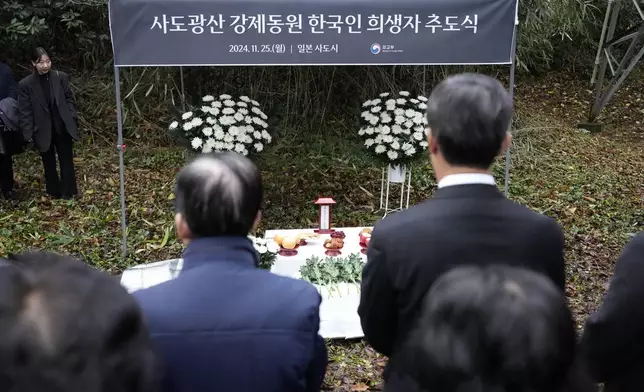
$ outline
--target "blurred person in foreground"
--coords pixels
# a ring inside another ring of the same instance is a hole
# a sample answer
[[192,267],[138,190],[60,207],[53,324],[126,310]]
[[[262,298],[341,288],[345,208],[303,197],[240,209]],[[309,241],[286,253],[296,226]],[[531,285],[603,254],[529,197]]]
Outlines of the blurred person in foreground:
[[437,392],[578,392],[597,390],[577,365],[575,324],[564,295],[548,278],[535,272],[515,267],[494,266],[485,268],[464,267],[451,270],[437,280],[424,301],[419,321],[398,355],[392,359],[393,370],[402,378],[408,378],[418,385],[419,390]]
[[186,246],[182,271],[176,279],[133,293],[138,299],[149,321],[153,337],[159,345],[166,365],[165,391],[252,392],[278,392],[319,391],[326,370],[327,356],[324,342],[318,334],[321,297],[315,288],[307,282],[276,275],[258,268],[257,254],[248,236],[259,222],[263,194],[260,171],[250,160],[237,153],[219,153],[201,156],[186,166],[178,175],[175,191],[177,235]]
[[68,257],[45,253],[27,253],[10,257],[0,264],[0,391],[25,392],[157,392],[160,385],[158,363],[152,347],[152,340],[144,323],[140,309],[134,298],[112,277],[89,266],[85,263]]
[[17,121],[15,111],[17,107],[18,87],[10,67],[5,62],[0,62],[0,191],[4,199],[15,202],[16,198],[13,191],[14,185],[13,156],[22,146],[22,138],[17,128]]
[[[499,81],[487,76],[476,74],[460,74],[448,78],[435,87],[427,102],[428,136],[428,151],[439,187],[430,199],[407,210],[389,215],[375,225],[367,252],[367,262],[363,271],[360,303],[358,311],[366,339],[376,351],[390,357],[394,355],[416,321],[423,298],[436,279],[447,270],[462,265],[477,265],[504,264],[524,267],[546,274],[563,293],[565,285],[564,240],[562,231],[556,221],[507,199],[496,186],[491,169],[496,157],[509,149],[511,138],[509,131],[513,110],[512,98]],[[387,368],[384,379],[396,390],[408,390],[389,377]]]
[[644,232],[637,235],[627,244],[615,265],[614,273],[607,292],[599,309],[587,319],[582,339],[582,347],[594,380],[605,383],[604,392],[639,392],[644,390],[644,309],[639,301],[644,298]]
[[[38,47],[34,51],[30,61],[34,72],[20,81],[18,102],[19,108],[19,123],[25,143],[35,146],[40,153],[43,165],[46,189],[47,194],[56,199],[73,199],[78,193],[74,163],[73,142],[78,139],[77,122],[77,114],[68,74],[52,69],[52,61],[45,49]],[[60,168],[60,177],[57,168],[57,158]]]

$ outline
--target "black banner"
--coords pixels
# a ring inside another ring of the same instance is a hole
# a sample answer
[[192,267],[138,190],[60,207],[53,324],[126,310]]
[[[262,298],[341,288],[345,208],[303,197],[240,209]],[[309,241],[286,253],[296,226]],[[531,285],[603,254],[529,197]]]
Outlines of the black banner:
[[433,65],[462,64],[511,64],[511,53],[518,0],[228,0],[109,0],[110,26],[116,66],[286,65],[380,65],[384,64]]

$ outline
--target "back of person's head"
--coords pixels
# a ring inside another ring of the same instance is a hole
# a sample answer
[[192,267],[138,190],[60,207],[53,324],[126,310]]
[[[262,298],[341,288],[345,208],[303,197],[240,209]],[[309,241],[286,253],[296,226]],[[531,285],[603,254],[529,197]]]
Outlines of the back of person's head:
[[427,102],[427,116],[429,131],[429,150],[432,155],[440,154],[447,164],[454,167],[463,167],[481,169],[488,169],[493,163],[495,159],[510,143],[509,129],[513,112],[513,103],[510,95],[500,82],[493,78],[479,74],[465,73],[448,77],[434,88]]
[[242,155],[231,152],[204,154],[197,158],[182,169],[177,178],[175,192],[176,224],[179,237],[184,240],[205,237],[230,236],[247,236],[258,220],[263,194],[260,171],[252,161]]
[[452,270],[437,280],[426,297],[418,324],[401,352],[398,369],[414,379],[424,390],[440,392],[559,392],[567,385],[569,372],[574,361],[576,341],[575,325],[564,295],[545,276],[523,269],[499,266],[484,268],[467,267]]
[[153,392],[158,386],[156,357],[152,348],[152,342],[135,299],[113,278],[75,259],[46,253],[29,253],[10,257],[8,261],[0,264],[0,391],[20,392]]

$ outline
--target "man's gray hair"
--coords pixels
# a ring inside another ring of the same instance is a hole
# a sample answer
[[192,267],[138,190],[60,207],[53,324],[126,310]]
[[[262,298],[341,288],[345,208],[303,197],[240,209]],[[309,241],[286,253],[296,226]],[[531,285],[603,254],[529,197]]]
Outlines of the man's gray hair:
[[247,157],[231,152],[204,155],[197,158],[180,171],[178,176],[175,193],[177,212],[182,214],[194,237],[233,236],[246,236],[251,230],[258,212],[261,206],[263,196],[260,171]]
[[482,74],[464,73],[449,77],[437,85],[428,99],[427,119],[431,132],[447,162],[454,166],[488,169],[500,152],[511,122],[513,111],[513,102],[509,93],[498,80]]

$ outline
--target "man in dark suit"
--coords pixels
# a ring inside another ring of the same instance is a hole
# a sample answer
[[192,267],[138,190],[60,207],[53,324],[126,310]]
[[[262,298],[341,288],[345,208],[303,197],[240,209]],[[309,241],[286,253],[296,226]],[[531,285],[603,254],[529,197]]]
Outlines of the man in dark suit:
[[169,392],[312,392],[320,390],[326,368],[327,356],[324,342],[318,334],[320,295],[309,282],[279,276],[258,268],[258,256],[248,235],[259,220],[262,200],[262,188],[259,170],[250,160],[236,153],[221,153],[199,157],[179,173],[175,190],[177,235],[188,245],[183,256],[183,272],[175,279],[135,293],[149,322],[152,334],[158,345],[166,365],[164,391]]
[[[18,146],[22,143],[15,143],[16,135],[20,134],[16,132],[11,132],[6,128],[10,127],[0,118],[0,190],[4,198],[9,200],[16,201],[13,193],[14,179],[12,156],[15,151],[14,143]],[[6,64],[0,61],[0,101],[9,98],[17,100],[18,95],[17,84],[12,73],[11,68]]]
[[[487,76],[474,74],[462,74],[448,78],[435,88],[427,103],[428,139],[430,158],[438,183],[438,189],[432,198],[405,211],[388,216],[375,226],[367,253],[368,260],[363,272],[359,313],[365,337],[375,350],[389,357],[394,356],[416,321],[423,298],[437,278],[449,269],[464,265],[486,266],[496,264],[525,267],[545,274],[563,291],[565,280],[563,232],[554,220],[506,199],[496,186],[490,169],[496,157],[507,149],[511,140],[509,130],[513,109],[511,97],[499,82]],[[389,365],[385,371],[385,383],[397,392],[416,389],[393,376]]]
[[[34,72],[19,82],[19,99],[20,125],[25,141],[29,144],[33,143],[41,154],[44,170],[47,193],[52,197],[68,199],[72,198],[78,194],[73,157],[73,141],[78,140],[77,121],[77,115],[68,74],[52,69],[51,60],[43,48],[37,48],[33,60]],[[60,165],[60,178],[56,166],[56,155]]]
[[644,327],[644,308],[639,302],[644,296],[644,231],[635,237],[628,243],[616,264],[609,288],[600,307],[586,322],[582,340],[582,347],[593,378],[598,382],[604,382],[606,392],[638,392],[643,389],[644,379],[644,342],[642,334]]

